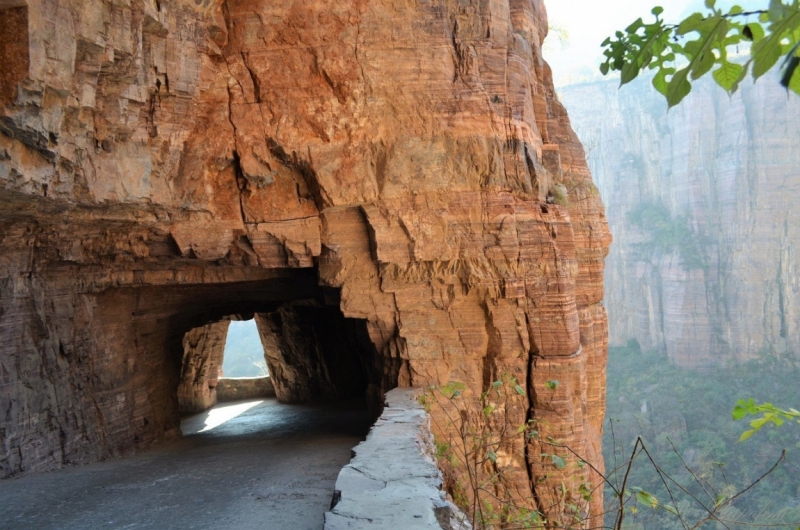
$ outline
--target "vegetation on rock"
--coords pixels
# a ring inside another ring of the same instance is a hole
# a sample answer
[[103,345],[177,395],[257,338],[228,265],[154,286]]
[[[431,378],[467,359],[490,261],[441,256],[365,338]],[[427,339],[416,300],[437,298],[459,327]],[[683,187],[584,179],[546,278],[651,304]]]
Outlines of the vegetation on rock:
[[[785,461],[752,489],[733,501],[723,513],[730,527],[743,527],[746,520],[760,524],[797,525],[800,521],[800,492],[796,479],[800,472],[798,429],[766,428],[762,436],[740,444],[741,425],[732,421],[730,407],[741,395],[753,395],[758,401],[777,395],[787,403],[800,403],[800,390],[796,383],[800,374],[800,364],[792,357],[767,354],[756,360],[720,367],[704,374],[672,366],[665,356],[653,351],[643,351],[633,339],[625,347],[609,348],[607,426],[604,436],[604,458],[610,471],[630,453],[633,441],[639,436],[656,451],[660,467],[697,498],[705,499],[712,486],[717,494],[728,499],[758,479],[785,452]],[[666,530],[685,528],[669,513],[663,510],[632,513],[628,521],[630,529],[658,528]],[[645,465],[632,469],[630,482],[660,499],[669,498],[659,475]],[[676,504],[687,519],[703,516],[703,508],[685,499]],[[689,468],[701,479],[701,485],[696,481]]]
[[633,225],[642,229],[649,237],[646,243],[640,244],[639,250],[644,253],[658,252],[666,254],[674,252],[679,253],[683,267],[687,269],[704,268],[708,265],[703,250],[704,245],[700,236],[693,231],[686,216],[674,217],[665,206],[658,204],[642,203],[629,213],[629,220]]
[[[563,442],[545,434],[547,423],[533,417],[511,430],[492,429],[498,418],[503,418],[526,393],[516,379],[506,374],[478,396],[471,396],[466,386],[457,382],[431,387],[420,399],[433,418],[437,455],[447,488],[456,503],[469,514],[475,529],[560,529],[596,527],[601,523],[590,518],[587,508],[600,488],[606,486],[605,528],[617,530],[724,528],[759,526],[795,528],[800,521],[800,504],[792,485],[797,469],[795,454],[785,449],[796,441],[769,430],[769,442],[757,447],[736,444],[737,430],[725,408],[730,396],[744,387],[760,386],[755,371],[782,374],[774,381],[779,388],[790,387],[800,373],[800,367],[781,359],[724,368],[717,374],[698,374],[670,366],[665,358],[653,352],[643,352],[634,340],[624,348],[614,348],[610,365],[609,408],[611,421],[605,441],[605,473]],[[527,465],[536,460],[560,473],[591,467],[595,481],[562,482],[561,494],[554,505],[543,506],[535,490],[532,496],[521,495],[508,485],[523,461]],[[546,390],[555,391],[561,383],[555,380],[546,382]]]

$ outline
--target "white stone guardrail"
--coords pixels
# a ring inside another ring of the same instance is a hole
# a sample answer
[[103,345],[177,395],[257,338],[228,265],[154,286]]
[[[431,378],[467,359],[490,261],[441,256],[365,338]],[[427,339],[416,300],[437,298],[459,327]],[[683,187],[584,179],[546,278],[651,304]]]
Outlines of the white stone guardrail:
[[416,399],[422,391],[414,389],[394,389],[386,394],[386,406],[365,440],[353,449],[353,460],[339,472],[330,512],[325,513],[324,530],[469,530],[471,527],[462,511],[446,499],[441,475],[434,458],[435,452],[428,415]]

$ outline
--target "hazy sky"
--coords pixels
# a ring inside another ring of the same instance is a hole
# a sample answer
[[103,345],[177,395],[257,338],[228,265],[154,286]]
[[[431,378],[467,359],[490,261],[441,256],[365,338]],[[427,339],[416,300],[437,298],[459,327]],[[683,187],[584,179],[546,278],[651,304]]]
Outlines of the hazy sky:
[[[551,27],[561,28],[568,33],[566,45],[562,46],[553,30],[546,41],[545,56],[553,70],[556,86],[587,80],[600,76],[598,69],[602,56],[599,44],[607,37],[613,35],[616,30],[621,30],[639,17],[647,21],[653,5],[662,5],[665,10],[663,17],[669,21],[679,21],[682,17],[699,10],[705,11],[702,0],[619,0],[609,1],[587,0],[545,0]],[[717,4],[721,7],[728,7],[735,3],[747,10],[760,8],[768,4],[767,0],[743,0],[736,2],[729,0],[718,0]]]

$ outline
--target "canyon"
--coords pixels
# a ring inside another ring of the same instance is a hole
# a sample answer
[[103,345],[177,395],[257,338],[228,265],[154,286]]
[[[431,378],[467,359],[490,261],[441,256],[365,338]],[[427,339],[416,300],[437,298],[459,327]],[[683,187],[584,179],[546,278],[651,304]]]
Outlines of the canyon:
[[800,283],[796,242],[800,240],[800,213],[794,203],[800,189],[800,154],[793,146],[800,134],[800,101],[780,87],[775,73],[754,84],[748,80],[731,98],[710,80],[698,80],[689,98],[668,112],[663,98],[645,78],[619,89],[616,81],[585,83],[559,88],[559,96],[571,113],[576,129],[587,147],[589,164],[598,188],[609,207],[608,220],[616,236],[606,268],[606,306],[609,311],[611,344],[621,345],[635,338],[643,348],[660,350],[677,366],[706,371],[720,364],[756,359],[766,354],[796,356],[800,353]]
[[0,23],[5,28],[0,59],[0,478],[125,455],[178,436],[180,415],[213,406],[225,330],[229,321],[256,318],[277,398],[285,403],[364,398],[376,414],[388,390],[461,382],[474,397],[508,373],[525,388],[506,409],[500,430],[536,420],[544,438],[553,437],[576,452],[561,451],[569,467],[556,467],[544,442],[519,435],[501,448],[487,475],[502,471],[497,486],[554,521],[573,516],[572,502],[589,518],[602,513],[602,494],[583,500],[577,486],[600,479],[575,454],[603,469],[600,448],[604,410],[608,320],[603,305],[603,264],[612,238],[580,144],[556,95],[541,50],[548,18],[541,0],[348,0],[343,2],[240,0],[0,0]]

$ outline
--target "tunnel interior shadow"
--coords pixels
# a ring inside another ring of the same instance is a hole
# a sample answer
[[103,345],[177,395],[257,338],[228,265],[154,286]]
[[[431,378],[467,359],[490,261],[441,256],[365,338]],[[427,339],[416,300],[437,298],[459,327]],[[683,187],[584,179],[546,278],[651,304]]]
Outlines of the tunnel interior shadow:
[[[170,314],[168,345],[170,364],[175,374],[174,385],[178,411],[182,417],[208,411],[210,423],[234,409],[217,406],[216,388],[220,377],[228,328],[231,321],[254,319],[277,402],[270,400],[270,406],[309,404],[366,409],[370,422],[379,416],[381,405],[380,391],[383,368],[380,356],[369,336],[366,320],[345,317],[340,310],[340,295],[339,290],[318,286],[316,275],[306,273],[288,289],[254,285],[222,286],[225,295],[205,289],[193,293],[180,304],[181,310]],[[362,419],[355,414],[356,432],[364,432]],[[336,430],[339,425],[328,425],[321,416],[320,423]],[[242,412],[241,422],[251,416],[246,412]]]

